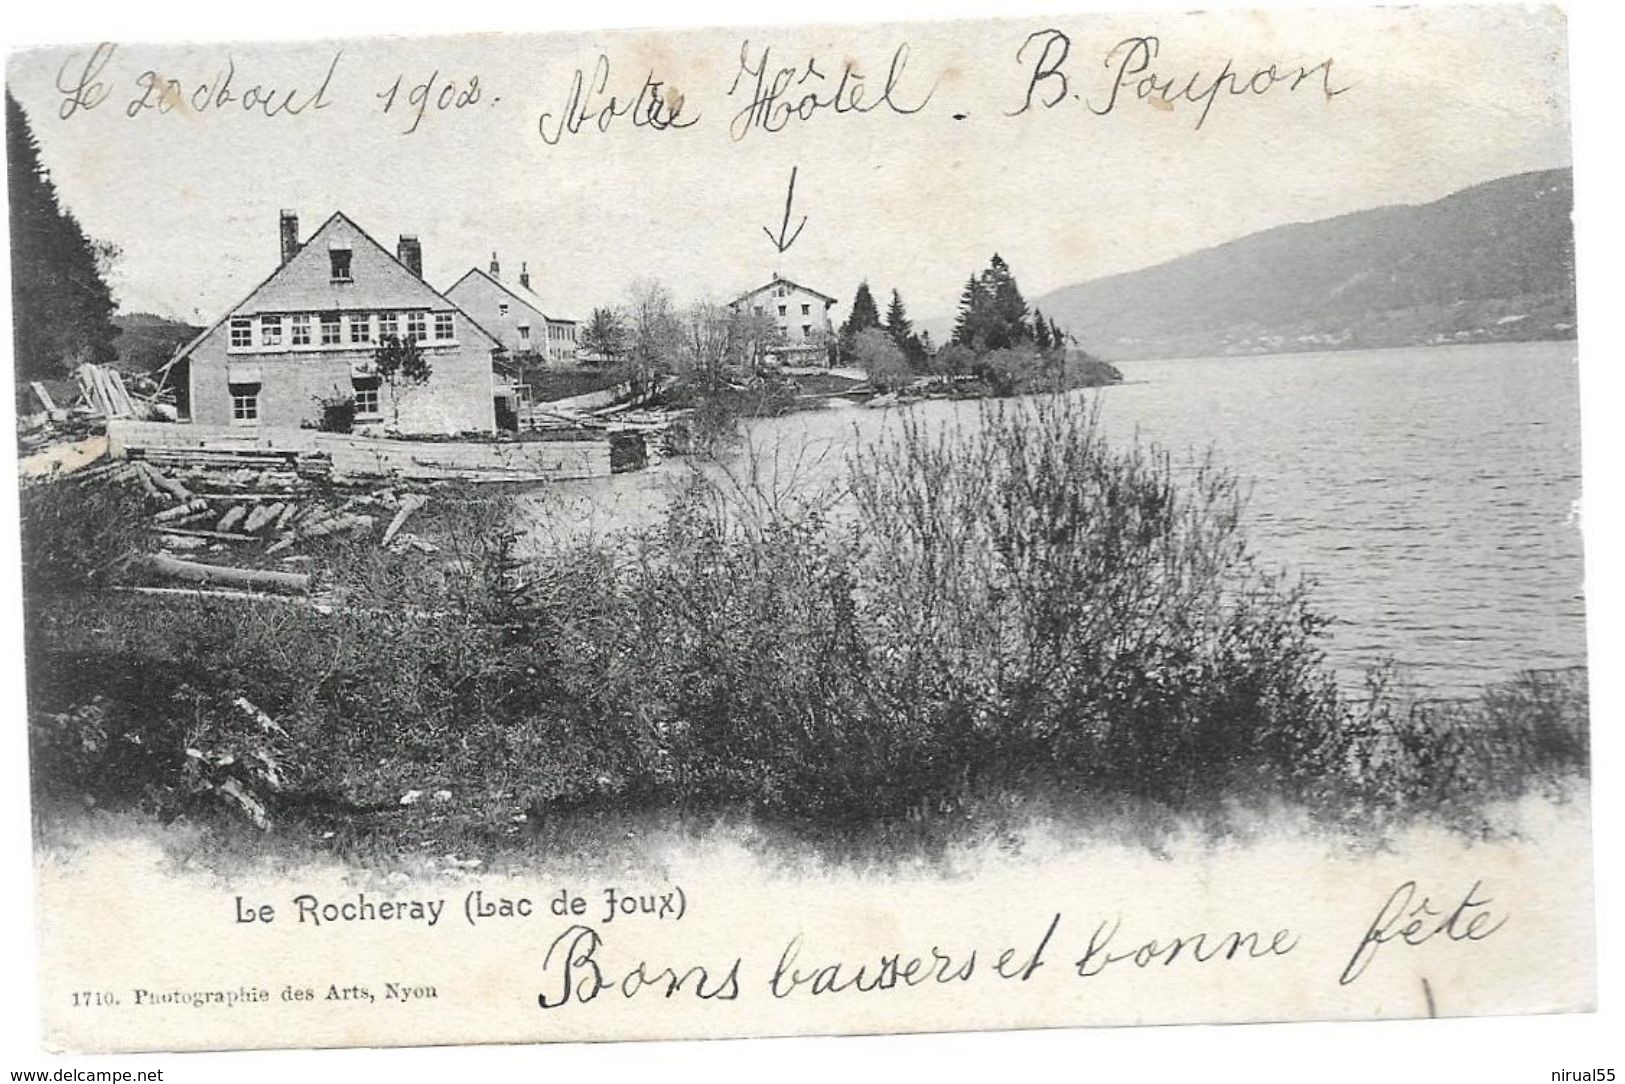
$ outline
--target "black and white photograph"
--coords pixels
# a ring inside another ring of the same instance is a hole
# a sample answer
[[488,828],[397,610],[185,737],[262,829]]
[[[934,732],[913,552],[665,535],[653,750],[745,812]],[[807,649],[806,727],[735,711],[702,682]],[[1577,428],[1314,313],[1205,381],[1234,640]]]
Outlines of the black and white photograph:
[[1582,532],[1581,360],[1568,19],[1559,7],[1492,5],[984,16],[953,20],[388,36],[93,40],[17,48],[6,57],[6,151],[20,616],[12,710],[25,739],[33,883],[39,1042],[70,1054],[650,1040],[1587,1013],[1597,1005],[1587,553]]

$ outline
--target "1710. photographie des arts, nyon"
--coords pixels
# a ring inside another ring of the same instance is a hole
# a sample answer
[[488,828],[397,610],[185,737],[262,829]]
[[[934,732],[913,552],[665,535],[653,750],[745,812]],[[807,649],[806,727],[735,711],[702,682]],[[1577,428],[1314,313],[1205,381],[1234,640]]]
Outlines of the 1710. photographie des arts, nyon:
[[[1593,996],[1588,709],[1580,532],[1574,257],[1564,19],[1555,9],[1465,8],[1141,15],[903,25],[28,49],[8,58],[6,109],[26,674],[45,1038],[71,1051],[490,1042],[1536,1012],[1587,1009]],[[162,199],[136,199],[120,178],[163,176]]]

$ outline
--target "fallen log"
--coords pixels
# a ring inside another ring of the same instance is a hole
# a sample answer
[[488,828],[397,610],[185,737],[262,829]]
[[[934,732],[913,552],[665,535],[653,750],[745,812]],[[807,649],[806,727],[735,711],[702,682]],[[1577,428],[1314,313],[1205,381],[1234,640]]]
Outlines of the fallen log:
[[260,530],[273,521],[282,513],[284,507],[281,503],[259,504],[252,510],[241,525],[241,530],[245,533],[251,535],[257,534]]
[[271,602],[286,605],[311,607],[316,605],[311,599],[285,595],[227,589],[165,587],[120,585],[107,588],[111,592],[165,597],[221,599],[232,601]]
[[186,528],[166,526],[157,528],[158,534],[235,542],[250,542],[261,541],[255,536],[238,532],[223,532],[215,530]]
[[161,493],[152,480],[149,474],[145,471],[137,469],[134,476],[141,485],[147,498],[157,500],[166,495]]
[[308,592],[310,580],[309,574],[221,566],[186,560],[165,554],[149,554],[139,562],[139,566],[157,575],[189,582],[254,587],[276,587],[301,592]]
[[386,528],[380,542],[380,547],[387,547],[402,528],[409,517],[417,510],[427,503],[427,498],[417,494],[409,494],[402,498],[399,510]]
[[185,551],[201,549],[209,545],[209,540],[205,538],[182,535],[162,534],[159,539],[159,544],[170,549],[177,549]]
[[208,505],[206,501],[194,499],[186,503],[173,506],[156,513],[153,517],[154,523],[168,523],[189,518],[208,511]]
[[374,517],[366,514],[342,514],[312,520],[281,537],[266,550],[267,555],[284,551],[299,541],[325,537],[336,534],[371,530],[375,522]]
[[221,516],[214,529],[223,532],[228,532],[247,516],[247,509],[245,505],[235,504]]
[[179,481],[171,478],[149,463],[142,463],[137,464],[143,473],[150,478],[154,485],[168,493],[181,502],[190,502],[193,498],[193,494]]
[[134,470],[133,465],[125,461],[113,461],[73,472],[73,480],[81,485],[103,479],[114,480],[128,476]]

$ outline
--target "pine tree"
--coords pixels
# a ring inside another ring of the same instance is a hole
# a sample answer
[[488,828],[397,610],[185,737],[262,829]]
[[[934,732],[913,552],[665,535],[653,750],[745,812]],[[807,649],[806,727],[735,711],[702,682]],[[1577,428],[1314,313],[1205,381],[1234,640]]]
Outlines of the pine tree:
[[985,346],[988,350],[1012,347],[1032,339],[1032,332],[1027,322],[1027,306],[1008,264],[996,252],[992,257],[988,268],[982,275],[983,287],[988,296],[988,317]]
[[847,319],[841,329],[843,333],[856,334],[869,328],[880,327],[881,323],[877,307],[867,281],[860,283],[855,294],[853,304]]
[[863,330],[881,327],[879,312],[866,279],[858,287],[848,317],[839,330],[840,350],[842,357],[851,360],[854,356],[853,351],[858,336]]
[[1050,331],[1052,341],[1056,349],[1064,349],[1066,346],[1068,335],[1053,319],[1050,322]]
[[1050,328],[1040,309],[1035,309],[1033,319],[1034,342],[1040,351],[1048,352],[1054,343]]
[[8,91],[6,95],[8,180],[11,240],[15,374],[19,381],[62,375],[84,362],[109,363],[118,356],[113,343],[119,331],[111,318],[116,307],[104,277],[104,266],[117,252],[110,246],[92,244],[72,214],[62,209],[52,180],[41,162],[37,144],[21,106]]
[[898,290],[894,289],[887,312],[884,328],[895,344],[901,349],[906,349],[912,332],[912,324],[906,314],[906,310]]
[[982,340],[986,322],[988,297],[980,279],[973,274],[962,292],[951,341],[972,350],[984,349]]

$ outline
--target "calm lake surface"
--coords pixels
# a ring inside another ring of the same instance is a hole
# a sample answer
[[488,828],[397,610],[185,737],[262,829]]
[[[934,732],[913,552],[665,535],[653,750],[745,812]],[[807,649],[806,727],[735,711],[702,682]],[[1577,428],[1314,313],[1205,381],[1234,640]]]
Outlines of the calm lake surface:
[[[1405,665],[1421,693],[1463,697],[1523,669],[1576,665],[1585,661],[1581,536],[1574,510],[1580,491],[1578,374],[1573,343],[1537,343],[1123,363],[1124,385],[1096,391],[1110,439],[1156,443],[1188,462],[1211,447],[1216,459],[1251,481],[1247,534],[1264,561],[1314,578],[1319,609],[1337,618],[1327,652],[1344,683],[1357,686],[1365,667],[1389,655]],[[826,479],[844,469],[844,450],[894,424],[901,409],[972,425],[977,404],[937,401],[895,409],[836,409],[753,423],[750,436],[786,465],[804,450],[803,472]],[[575,530],[609,530],[654,522],[684,464],[673,460],[644,472],[551,488],[565,500],[537,517]]]

